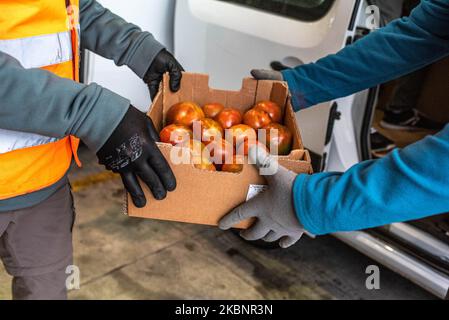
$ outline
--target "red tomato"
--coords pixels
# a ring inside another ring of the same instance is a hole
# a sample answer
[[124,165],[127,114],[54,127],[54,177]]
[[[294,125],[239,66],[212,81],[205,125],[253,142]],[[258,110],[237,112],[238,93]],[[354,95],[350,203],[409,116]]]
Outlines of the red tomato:
[[192,157],[196,158],[201,157],[206,154],[204,151],[206,149],[205,145],[201,142],[196,140],[191,139],[191,140],[185,142],[182,146],[184,148],[189,148],[191,153]]
[[207,104],[203,107],[203,111],[205,114],[206,118],[210,118],[212,119],[216,117],[219,113],[225,109],[225,108],[222,104],[218,103],[209,103],[211,104]]
[[221,139],[223,140],[218,141],[214,141],[208,144],[206,147],[209,153],[210,157],[212,161],[218,169],[221,169],[223,165],[232,161],[234,153],[234,149],[232,145],[225,140]]
[[[246,148],[247,153],[250,153],[248,152],[251,148],[256,147],[257,147],[257,153],[262,152],[266,154],[270,152],[269,151],[266,146],[266,145],[258,141],[250,141],[247,146],[243,144],[238,147],[236,155],[237,154],[238,156],[242,155]],[[255,160],[250,160],[253,161]]]
[[243,118],[242,114],[239,110],[232,108],[226,108],[220,112],[215,118],[215,119],[224,129],[228,129],[236,125],[238,125],[242,123],[242,118]]
[[225,164],[222,166],[222,170],[223,172],[238,173],[242,171],[244,166],[244,158],[242,157],[233,156],[233,163],[231,164]]
[[248,155],[248,143],[257,141],[257,134],[256,130],[246,125],[237,125],[229,129],[227,138],[230,143],[232,138],[232,142],[236,150],[241,150],[240,147],[241,144],[244,144],[243,151],[245,156]]
[[191,163],[194,164],[194,167],[201,170],[212,171],[216,171],[216,168],[207,153],[205,145],[199,141],[193,140],[184,143],[184,147],[189,148],[191,153]]
[[220,140],[224,138],[224,130],[218,122],[212,119],[207,118],[205,119],[200,121],[201,131],[201,139],[204,144],[208,145],[211,141]]
[[282,110],[279,106],[279,105],[271,101],[261,101],[253,108],[256,110],[263,111],[269,114],[270,118],[271,118],[272,122],[279,123],[283,122],[282,121]]
[[191,102],[182,102],[172,106],[169,110],[167,114],[166,120],[168,125],[173,124],[184,125],[188,127],[192,127],[193,123],[196,121],[202,121],[205,117],[203,110],[195,103]]
[[202,158],[202,160],[200,164],[196,164],[193,166],[197,169],[203,170],[206,171],[217,171],[217,169],[213,163],[208,159],[206,158]]
[[192,130],[185,126],[181,125],[177,125],[173,124],[166,127],[162,130],[160,134],[160,138],[162,143],[168,143],[174,145],[178,145],[190,140],[193,136],[193,134]]
[[257,130],[262,128],[272,123],[272,120],[270,116],[267,112],[259,110],[254,109],[250,109],[244,116],[244,123],[249,126]]
[[293,140],[293,136],[290,130],[286,127],[279,124],[274,123],[263,128],[266,130],[266,145],[269,150],[271,154],[280,155],[289,155],[291,151],[292,147]]

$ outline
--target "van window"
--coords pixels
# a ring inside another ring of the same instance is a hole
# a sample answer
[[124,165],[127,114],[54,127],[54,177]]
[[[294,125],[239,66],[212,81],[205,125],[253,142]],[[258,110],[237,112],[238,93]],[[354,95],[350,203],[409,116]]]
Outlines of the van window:
[[237,4],[257,9],[295,19],[307,21],[313,21],[318,20],[326,14],[332,6],[334,0],[218,0],[220,1]]

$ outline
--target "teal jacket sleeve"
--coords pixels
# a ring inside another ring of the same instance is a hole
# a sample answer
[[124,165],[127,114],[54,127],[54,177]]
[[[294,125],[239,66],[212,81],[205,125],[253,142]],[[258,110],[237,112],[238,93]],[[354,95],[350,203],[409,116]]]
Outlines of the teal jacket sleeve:
[[292,94],[293,104],[297,111],[323,102],[346,96],[391,80],[419,69],[449,55],[449,0],[423,0],[419,6],[413,11],[410,17],[397,20],[387,26],[372,33],[336,54],[323,58],[315,63],[304,65],[294,69],[283,71],[284,78],[288,83]]
[[[294,201],[297,214],[307,230],[317,235],[343,231],[354,231],[399,222],[414,220],[449,211],[449,125],[440,134],[425,139],[403,150],[396,150],[382,160],[364,162],[355,166],[346,173],[323,173],[310,176],[302,175],[297,178],[294,187]],[[285,71],[284,75],[291,89],[296,109],[312,106],[318,103],[345,96],[403,75],[423,67],[449,54],[449,0],[423,0],[408,18],[398,20],[366,37],[336,54],[322,59],[316,63],[303,66],[293,70]]]
[[299,176],[295,182],[294,189],[294,200],[296,211],[300,220],[309,232],[318,235],[344,231],[353,231],[386,225],[391,223],[415,220],[434,215],[449,212],[449,124],[443,131],[435,136],[431,136],[405,149],[392,152],[389,156],[380,160],[368,161],[357,165],[344,174],[336,173],[323,173],[310,176],[304,175]]
[[127,22],[103,7],[96,0],[80,0],[81,43],[83,47],[104,57],[113,60],[119,66],[126,65],[137,74],[140,78],[144,77],[156,55],[165,48],[148,32],[143,32],[140,28],[133,24]]

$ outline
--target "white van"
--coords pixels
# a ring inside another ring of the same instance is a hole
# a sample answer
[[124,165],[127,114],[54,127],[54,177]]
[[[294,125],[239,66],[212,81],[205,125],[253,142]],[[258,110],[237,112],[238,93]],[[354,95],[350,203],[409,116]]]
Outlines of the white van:
[[[371,13],[365,1],[359,0],[141,0],[133,0],[136,4],[125,3],[109,0],[99,0],[104,4],[130,20],[150,30],[170,48],[174,50],[176,55],[187,71],[211,74],[211,86],[218,88],[235,89],[240,87],[242,78],[249,76],[249,71],[254,68],[272,68],[278,70],[314,61],[329,54],[334,53],[368,33],[366,20]],[[314,155],[314,166],[316,171],[345,171],[355,164],[371,158],[369,135],[378,93],[378,87],[299,112],[297,116],[306,146]],[[410,224],[396,224],[390,226],[362,232],[335,234],[337,238],[414,282],[440,298],[447,298],[449,289],[449,237],[439,237]],[[103,59],[90,54],[87,59],[85,81],[95,81],[134,99],[135,105],[144,107],[149,104],[149,98],[140,80],[125,69],[118,71]]]

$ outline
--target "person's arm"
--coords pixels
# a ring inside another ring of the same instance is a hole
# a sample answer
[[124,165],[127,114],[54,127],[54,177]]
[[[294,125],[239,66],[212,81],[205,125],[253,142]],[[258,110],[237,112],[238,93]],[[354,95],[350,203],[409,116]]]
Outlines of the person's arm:
[[119,66],[126,65],[136,73],[140,78],[144,77],[152,62],[159,52],[163,50],[164,46],[157,41],[150,32],[144,32],[137,26],[127,22],[123,19],[102,6],[96,0],[80,0],[80,13],[81,41],[82,47],[114,61]]
[[[362,162],[345,173],[325,173],[310,175],[298,175],[279,166],[276,174],[267,176],[268,189],[254,198],[234,209],[220,221],[219,228],[226,230],[250,218],[258,218],[255,223],[240,235],[249,241],[260,240],[271,242],[280,241],[281,247],[288,247],[296,243],[305,232],[311,235],[323,235],[337,232],[354,231],[377,227],[397,222],[406,222],[449,212],[449,125],[439,135],[432,136],[403,150],[396,150],[382,160]],[[264,155],[264,150],[250,149],[251,160],[259,166],[276,168],[276,162]]]
[[0,128],[10,130],[34,133],[52,137],[60,138],[70,135],[79,137],[94,151],[98,151],[104,144],[121,121],[129,107],[130,101],[110,91],[95,84],[85,85],[61,78],[49,72],[39,69],[24,69],[18,61],[9,55],[0,51],[0,77],[1,81],[0,90]]
[[0,51],[0,78],[2,82],[0,89],[0,128],[15,131],[34,133],[59,138],[71,135],[81,138],[91,150],[96,152],[101,164],[105,165],[107,169],[120,174],[126,189],[130,192],[135,206],[145,207],[146,199],[138,180],[139,177],[149,187],[156,199],[164,199],[168,191],[173,191],[176,187],[176,180],[168,164],[154,142],[160,140],[152,122],[145,114],[130,106],[130,102],[108,90],[95,84],[85,85],[61,78],[49,72],[39,69],[24,69],[16,59]]
[[172,91],[179,91],[183,68],[175,58],[148,32],[144,32],[137,26],[126,21],[103,7],[96,0],[80,0],[80,11],[81,43],[83,47],[104,57],[112,60],[119,66],[126,65],[148,84],[152,99],[157,93],[164,73],[169,71],[170,77],[170,87]]
[[323,102],[346,96],[391,80],[419,69],[449,55],[449,0],[423,0],[419,6],[413,11],[410,17],[396,20],[384,28],[374,32],[334,55],[330,55],[314,63],[283,71],[283,77],[288,83],[292,93],[294,108],[298,110]]
[[300,221],[309,232],[319,235],[343,231],[352,231],[376,227],[392,223],[415,220],[449,211],[449,124],[443,131],[435,136],[430,136],[419,142],[402,150],[396,150],[386,157],[380,160],[364,162],[355,166],[344,174],[336,173],[323,173],[310,176],[302,175],[296,179],[293,192],[296,211]]

